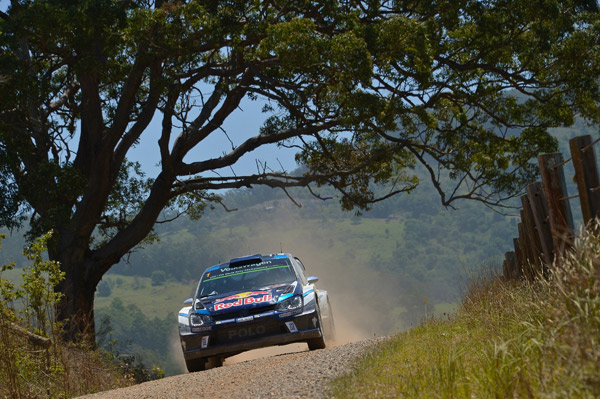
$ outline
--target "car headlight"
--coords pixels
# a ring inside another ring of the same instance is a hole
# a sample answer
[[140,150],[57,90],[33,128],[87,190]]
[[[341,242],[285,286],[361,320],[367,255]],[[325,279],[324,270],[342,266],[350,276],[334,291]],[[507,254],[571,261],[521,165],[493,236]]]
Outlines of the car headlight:
[[206,325],[211,323],[212,319],[211,316],[207,315],[192,313],[189,317],[189,319],[191,327],[198,327]]
[[301,309],[303,305],[303,301],[301,296],[297,295],[287,299],[279,303],[276,307],[276,311],[283,312],[287,312],[299,309]]

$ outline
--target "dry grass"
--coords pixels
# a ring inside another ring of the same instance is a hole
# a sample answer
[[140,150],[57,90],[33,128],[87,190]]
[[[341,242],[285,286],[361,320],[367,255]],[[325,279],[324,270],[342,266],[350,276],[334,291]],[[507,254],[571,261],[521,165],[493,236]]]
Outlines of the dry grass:
[[5,323],[0,322],[0,382],[0,397],[9,398],[68,398],[133,384],[133,379],[120,373],[116,366],[106,360],[100,352],[72,344],[53,343],[49,348],[34,345],[25,337],[11,328]]

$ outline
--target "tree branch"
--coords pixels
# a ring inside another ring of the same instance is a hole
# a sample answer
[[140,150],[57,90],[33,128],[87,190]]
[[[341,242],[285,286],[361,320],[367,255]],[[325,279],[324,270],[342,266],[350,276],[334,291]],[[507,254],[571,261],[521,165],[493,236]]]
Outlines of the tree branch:
[[[160,81],[162,70],[159,60],[155,59],[150,68],[150,91],[140,114],[135,123],[129,131],[124,134],[115,151],[115,165],[121,165],[127,153],[131,147],[139,138],[149,125],[156,111],[163,87]],[[113,140],[117,138],[124,133],[117,131],[117,126],[113,125],[114,131],[110,132],[113,134]],[[126,124],[121,126],[125,130]],[[115,172],[119,172],[117,167]]]
[[213,169],[218,169],[232,165],[245,154],[254,150],[262,145],[276,143],[283,140],[304,135],[311,135],[329,128],[335,126],[335,121],[330,121],[320,125],[314,126],[307,126],[300,128],[283,130],[276,134],[255,136],[246,140],[246,141],[229,153],[219,158],[215,158],[204,161],[191,163],[183,166],[180,171],[179,175],[192,175]]

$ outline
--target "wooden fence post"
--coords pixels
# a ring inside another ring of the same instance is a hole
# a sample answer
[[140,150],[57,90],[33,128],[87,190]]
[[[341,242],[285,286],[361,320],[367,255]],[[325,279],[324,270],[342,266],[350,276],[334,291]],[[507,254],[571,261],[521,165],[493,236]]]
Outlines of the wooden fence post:
[[573,229],[573,221],[568,200],[563,168],[562,169],[563,158],[561,153],[546,154],[539,155],[538,159],[547,206],[554,247],[555,257],[559,255],[569,247]]
[[527,197],[531,210],[536,230],[539,237],[540,247],[543,258],[543,263],[547,266],[551,265],[553,261],[553,242],[548,217],[547,207],[544,193],[542,189],[542,182],[536,182],[528,185],[526,189]]
[[522,208],[521,216],[525,231],[525,232],[529,238],[532,258],[530,259],[532,270],[531,278],[537,274],[542,272],[542,263],[541,259],[543,255],[542,252],[539,234],[538,234],[531,206],[528,197],[525,195],[521,196]]
[[522,278],[524,274],[523,273],[527,264],[527,244],[520,238],[513,238],[513,245],[515,249],[514,251],[515,257],[515,262],[517,274],[516,278]]
[[514,252],[508,252],[505,254],[508,264],[508,268],[510,272],[510,279],[516,280],[519,278],[519,274],[518,269],[516,262],[516,256]]
[[518,232],[519,240],[521,251],[521,261],[518,268],[519,272],[519,277],[524,277],[530,279],[533,274],[531,270],[532,260],[534,256],[533,253],[531,238],[528,234],[525,226],[523,222],[523,212],[521,211],[522,222],[518,224]]
[[520,239],[516,238],[513,241],[514,251],[515,257],[515,261],[517,268],[516,268],[519,272],[519,270],[523,270],[523,265],[525,265],[527,261],[526,258],[526,251],[524,251],[524,246]]
[[510,259],[509,254],[511,252],[506,252],[505,255],[505,260],[504,262],[506,266],[505,271],[506,274],[505,275],[506,280],[512,280],[513,278],[513,265],[509,259]]
[[571,154],[575,171],[575,178],[578,188],[583,218],[586,225],[594,218],[600,216],[600,185],[592,140],[590,135],[574,137],[569,142]]

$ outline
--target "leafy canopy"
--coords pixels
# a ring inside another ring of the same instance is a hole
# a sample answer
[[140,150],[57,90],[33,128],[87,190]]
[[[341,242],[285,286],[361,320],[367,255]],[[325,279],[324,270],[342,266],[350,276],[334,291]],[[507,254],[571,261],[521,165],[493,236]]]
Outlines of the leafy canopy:
[[[264,185],[275,187],[310,186],[331,185],[338,190],[343,209],[367,209],[375,201],[412,189],[420,182],[411,169],[424,167],[446,206],[461,198],[477,199],[493,206],[518,193],[538,172],[530,160],[540,152],[554,151],[556,144],[546,131],[548,127],[572,123],[575,113],[595,118],[598,93],[598,25],[595,3],[578,1],[476,1],[472,0],[408,1],[269,1],[247,0],[209,1],[14,0],[0,22],[0,224],[14,227],[30,214],[34,235],[54,227],[62,249],[75,245],[91,245],[94,230],[104,234],[92,247],[105,262],[112,263],[146,237],[165,208],[199,216],[208,204],[220,201],[214,190]],[[222,125],[244,101],[261,100],[267,117],[260,131],[241,136],[225,132],[232,141],[231,151],[198,160],[189,154],[210,136],[223,133]],[[255,173],[237,176],[228,169],[252,150],[271,143],[295,148],[302,173],[292,173],[265,165]],[[162,161],[157,176],[144,176],[139,165],[127,161],[127,153],[160,123],[160,137],[156,149]],[[387,194],[375,196],[371,183],[391,184]],[[453,184],[441,184],[446,176]]]

